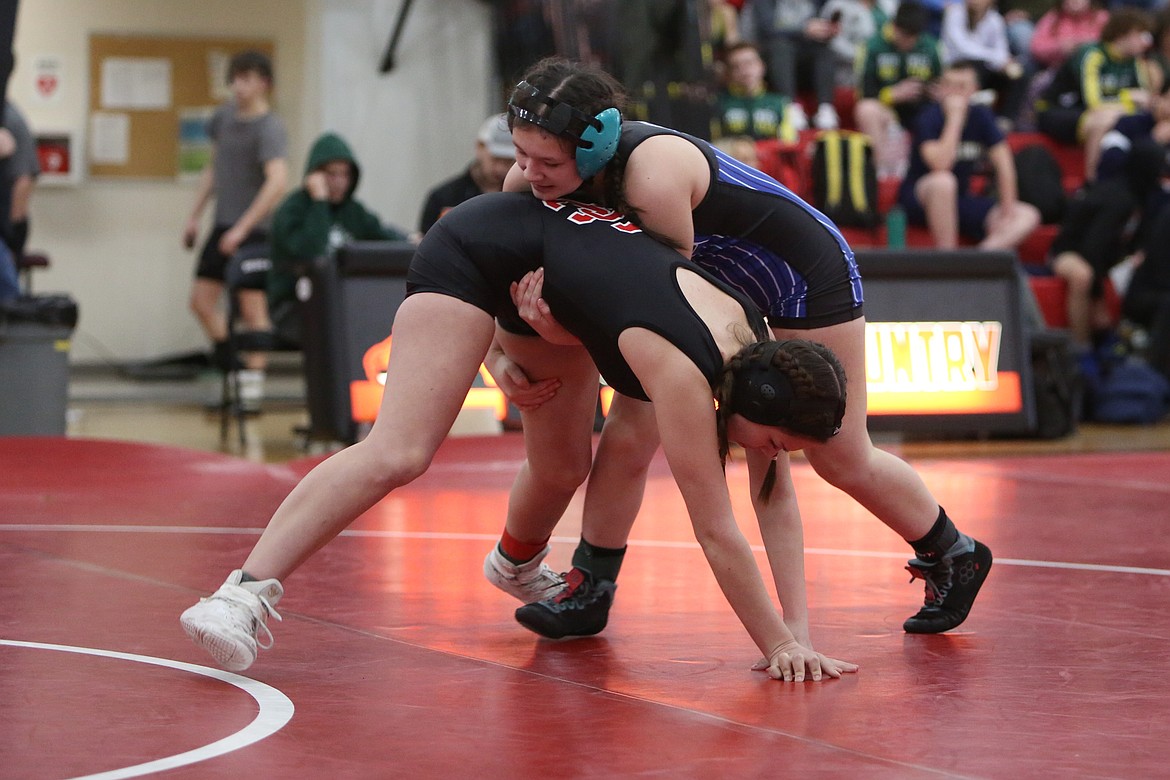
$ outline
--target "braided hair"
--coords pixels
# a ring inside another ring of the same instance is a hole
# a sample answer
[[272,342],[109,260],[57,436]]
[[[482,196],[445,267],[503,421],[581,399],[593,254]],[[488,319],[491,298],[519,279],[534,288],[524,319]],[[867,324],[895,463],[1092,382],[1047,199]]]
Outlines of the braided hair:
[[[844,370],[834,354],[822,344],[802,339],[762,341],[747,345],[728,361],[715,388],[717,405],[717,431],[721,463],[725,464],[730,448],[727,432],[727,420],[737,412],[752,422],[781,428],[798,435],[824,442],[840,431],[845,409],[846,381]],[[759,499],[766,503],[775,485],[777,463],[773,459],[761,487]]]

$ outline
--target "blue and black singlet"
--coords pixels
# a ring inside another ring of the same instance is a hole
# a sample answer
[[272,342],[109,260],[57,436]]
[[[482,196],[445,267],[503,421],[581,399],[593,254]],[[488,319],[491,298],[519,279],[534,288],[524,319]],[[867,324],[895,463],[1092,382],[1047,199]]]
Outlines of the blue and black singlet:
[[416,252],[408,274],[407,294],[434,292],[458,298],[511,325],[520,322],[509,292],[510,284],[536,268],[545,268],[543,295],[558,322],[584,344],[605,380],[620,394],[648,401],[645,391],[618,349],[618,336],[628,328],[643,327],[663,337],[693,361],[713,388],[722,373],[723,359],[708,328],[691,307],[678,285],[677,268],[687,268],[719,287],[741,303],[755,338],[769,337],[764,320],[748,299],[672,250],[639,230],[621,215],[604,207],[564,201],[540,201],[528,193],[497,193],[478,196],[452,209],[428,231]]
[[809,329],[847,322],[862,316],[863,298],[861,279],[852,250],[833,222],[776,180],[726,155],[701,139],[670,129],[643,122],[624,121],[614,164],[622,169],[635,148],[648,138],[666,134],[679,136],[693,143],[707,157],[711,170],[711,186],[701,203],[692,211],[696,239],[691,260],[747,296],[774,328]]

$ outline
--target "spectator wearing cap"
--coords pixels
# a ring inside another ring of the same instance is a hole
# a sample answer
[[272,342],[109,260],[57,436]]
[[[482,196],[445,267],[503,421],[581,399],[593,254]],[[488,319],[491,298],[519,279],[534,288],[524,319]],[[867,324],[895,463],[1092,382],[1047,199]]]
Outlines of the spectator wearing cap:
[[430,190],[424,203],[419,222],[419,232],[425,234],[436,221],[447,211],[460,203],[480,194],[501,191],[504,179],[515,160],[515,151],[505,114],[490,116],[481,126],[476,139],[474,159],[463,173],[439,184]]

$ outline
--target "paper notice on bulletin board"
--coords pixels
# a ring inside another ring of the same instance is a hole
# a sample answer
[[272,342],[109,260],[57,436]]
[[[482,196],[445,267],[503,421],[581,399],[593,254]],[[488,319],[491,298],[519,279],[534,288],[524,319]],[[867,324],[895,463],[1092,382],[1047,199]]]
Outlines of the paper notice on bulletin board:
[[172,105],[171,86],[171,61],[163,58],[144,58],[110,57],[103,60],[101,68],[101,90],[100,105],[102,109],[139,110],[168,110]]
[[90,125],[90,160],[96,164],[125,165],[129,159],[130,139],[130,119],[128,114],[110,112],[92,113]]

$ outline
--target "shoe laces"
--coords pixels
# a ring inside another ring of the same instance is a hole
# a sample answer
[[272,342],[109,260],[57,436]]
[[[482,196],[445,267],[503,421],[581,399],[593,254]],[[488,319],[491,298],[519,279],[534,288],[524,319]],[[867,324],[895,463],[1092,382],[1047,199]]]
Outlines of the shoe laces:
[[925,606],[936,606],[941,607],[952,586],[952,568],[949,562],[945,559],[935,564],[924,564],[916,559],[909,562],[905,568],[911,575],[910,583],[917,579],[922,579],[925,585],[924,589],[925,595],[924,602]]
[[589,581],[580,569],[574,568],[562,575],[566,586],[561,592],[554,596],[552,600],[554,604],[560,604],[573,597],[587,595],[589,588]]
[[[258,613],[250,599],[244,597],[235,592],[217,593],[203,600],[221,600],[235,607],[242,607],[248,614],[248,624],[239,623],[241,628],[254,635],[258,646],[263,649],[270,649],[274,643],[274,638],[266,623],[265,616],[269,615],[282,622],[282,617],[275,609],[265,595],[255,593],[239,586],[235,586],[259,601],[263,611]],[[238,618],[240,614],[236,609],[229,609],[228,614],[233,618]]]
[[[259,647],[266,650],[271,648],[274,643],[274,638],[264,619],[257,619],[258,627],[256,640]],[[268,598],[262,595],[257,595],[266,613],[274,618],[281,623],[282,618],[269,601]],[[268,643],[261,641],[261,631],[266,638]]]
[[564,581],[563,575],[555,573],[546,565],[542,563],[529,569],[521,569],[522,564],[513,564],[504,558],[505,565],[501,566],[498,561],[493,562],[495,569],[504,579],[525,587],[536,584],[543,590],[561,586]]
[[515,574],[514,578],[518,583],[527,585],[535,582],[539,580],[556,581],[556,576],[546,565],[541,565],[529,571],[522,571]]

